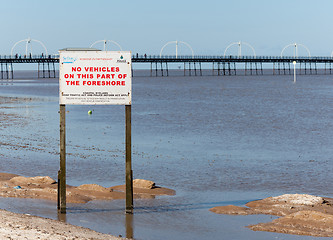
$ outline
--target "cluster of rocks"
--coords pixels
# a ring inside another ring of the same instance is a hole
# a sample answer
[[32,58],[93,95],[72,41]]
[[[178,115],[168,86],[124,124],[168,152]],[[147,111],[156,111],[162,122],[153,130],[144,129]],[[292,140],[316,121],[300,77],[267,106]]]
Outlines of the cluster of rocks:
[[236,206],[232,205],[215,207],[210,209],[210,211],[220,214],[240,215],[261,214],[280,216],[281,217],[268,223],[261,223],[248,226],[251,229],[255,231],[265,231],[303,235],[307,235],[321,237],[333,237],[333,198],[326,198],[304,194],[285,194],[280,196],[267,198],[247,203],[245,207]]

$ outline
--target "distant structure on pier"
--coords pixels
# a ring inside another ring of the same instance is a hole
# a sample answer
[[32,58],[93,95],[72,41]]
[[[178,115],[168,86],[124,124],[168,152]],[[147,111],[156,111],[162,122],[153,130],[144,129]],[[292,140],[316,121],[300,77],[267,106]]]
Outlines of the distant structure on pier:
[[194,52],[192,48],[188,43],[181,41],[172,41],[168,42],[161,48],[160,53],[160,57],[162,57],[162,53],[164,49],[167,45],[174,44],[175,44],[176,49],[174,50],[176,50],[175,53],[176,58],[178,58],[178,45],[181,44],[185,45],[190,49],[192,53],[192,57],[194,57]]
[[[333,51],[330,57],[311,57],[310,51],[305,45],[297,43],[288,44],[282,50],[280,56],[257,56],[254,47],[248,43],[243,41],[233,42],[226,47],[223,54],[215,56],[194,55],[193,47],[185,41],[170,41],[164,44],[161,49],[159,55],[140,55],[137,53],[132,56],[132,62],[136,64],[145,63],[150,65],[150,76],[169,76],[169,70],[181,73],[180,69],[183,69],[183,76],[203,76],[207,74],[216,75],[237,75],[241,74],[248,75],[257,75],[268,74],[279,75],[292,74],[296,71],[300,74],[333,74]],[[29,38],[16,42],[12,47],[10,55],[0,55],[0,79],[14,79],[14,71],[13,64],[17,64],[24,63],[29,64],[34,63],[38,63],[38,77],[49,78],[56,77],[55,64],[59,62],[59,55],[49,55],[46,47],[41,41]],[[102,50],[108,51],[108,44],[114,45],[122,52],[122,47],[116,42],[112,40],[99,40],[90,45],[91,48],[98,44],[102,44]],[[175,45],[175,55],[163,55],[163,51],[169,45]],[[179,45],[183,45],[192,52],[186,55],[179,55]],[[36,50],[31,47],[32,42],[38,43],[42,49],[41,54],[36,54]],[[21,51],[15,53],[15,49],[20,44],[25,44],[25,52]],[[244,56],[243,50],[245,46],[252,51],[253,55]],[[228,54],[229,49],[235,45],[238,49],[237,54]],[[293,48],[293,56],[283,56],[288,48]],[[300,47],[306,50],[308,56],[299,56],[299,49]],[[294,70],[290,67],[294,66]],[[297,63],[297,70],[295,67]]]
[[289,44],[284,47],[281,52],[281,57],[283,57],[283,54],[286,49],[290,47],[294,47],[294,57],[297,58],[299,57],[298,52],[298,47],[300,46],[304,48],[307,52],[308,53],[308,57],[311,57],[310,51],[309,50],[305,45],[296,43],[291,43],[293,44]]
[[97,44],[102,43],[103,43],[103,51],[107,51],[108,50],[107,48],[107,44],[110,43],[114,44],[115,45],[119,48],[120,51],[122,51],[122,47],[116,42],[112,40],[99,40],[97,41],[92,44],[91,44],[90,48],[91,48]]
[[[13,56],[15,47],[21,43],[24,43],[25,41],[25,56],[29,56],[33,55],[31,43],[34,42],[40,44],[45,51],[43,54],[45,54],[46,57],[48,54],[46,46],[40,41],[35,39],[31,39],[29,36],[29,38],[18,41],[12,46],[11,51],[11,56]],[[40,54],[39,51],[38,53],[34,53],[36,54]],[[17,53],[20,54],[21,56],[21,53]]]
[[224,56],[226,56],[226,54],[229,48],[235,45],[239,46],[238,47],[238,55],[236,56],[241,57],[242,55],[242,45],[248,46],[253,52],[254,58],[256,55],[255,51],[253,47],[253,45],[252,47],[249,43],[240,41],[238,42],[234,42],[228,45],[225,50],[224,52]]

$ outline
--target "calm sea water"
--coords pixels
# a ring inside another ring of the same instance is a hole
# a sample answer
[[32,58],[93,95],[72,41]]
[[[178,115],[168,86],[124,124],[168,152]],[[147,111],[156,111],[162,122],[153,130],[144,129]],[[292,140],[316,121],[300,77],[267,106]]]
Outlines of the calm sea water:
[[[124,201],[99,201],[70,206],[66,218],[67,222],[114,235],[132,236],[136,239],[317,239],[318,238],[251,231],[243,226],[272,220],[272,216],[224,216],[208,212],[211,207],[230,204],[241,205],[253,200],[286,193],[303,193],[333,197],[332,165],[333,151],[332,101],[333,75],[298,75],[296,85],[290,75],[263,76],[133,77],[132,133],[134,178],[152,179],[157,185],[175,189],[177,196],[165,196],[147,200],[135,200],[135,215],[126,217],[124,213]],[[36,79],[33,72],[21,72],[16,74],[14,81],[0,80],[0,96],[24,97],[29,99],[21,104],[8,104],[1,111],[14,116],[14,121],[1,123],[0,134],[1,152],[0,171],[14,173],[26,176],[48,175],[56,179],[59,163],[59,128],[58,79]],[[72,185],[95,183],[108,187],[124,183],[124,131],[124,106],[67,106],[67,182]],[[21,199],[1,199],[0,207],[18,212],[26,212],[44,217],[57,218],[56,203],[45,201]],[[92,116],[86,113],[92,109]]]

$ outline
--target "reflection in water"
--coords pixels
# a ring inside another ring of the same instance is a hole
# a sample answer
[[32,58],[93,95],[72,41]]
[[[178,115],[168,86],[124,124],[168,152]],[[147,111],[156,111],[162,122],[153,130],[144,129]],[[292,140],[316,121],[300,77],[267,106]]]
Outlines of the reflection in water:
[[58,221],[64,222],[68,222],[67,221],[66,213],[60,213],[60,211],[57,211],[58,215],[57,213],[57,217]]
[[125,222],[126,230],[126,238],[132,239],[134,238],[133,229],[133,221],[134,215],[132,214],[126,214]]

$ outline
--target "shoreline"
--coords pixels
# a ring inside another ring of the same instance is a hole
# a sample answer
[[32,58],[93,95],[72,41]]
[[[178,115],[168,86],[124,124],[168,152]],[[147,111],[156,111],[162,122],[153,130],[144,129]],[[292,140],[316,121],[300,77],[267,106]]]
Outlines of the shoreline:
[[[0,219],[0,239],[49,239],[53,240],[68,239],[107,239],[116,240],[124,238],[98,232],[87,228],[81,227],[64,222],[62,218],[66,216],[65,214],[58,215],[58,221],[52,219],[21,213],[14,213],[4,209],[0,209],[1,218]],[[14,174],[0,172],[0,197],[9,198],[26,198],[44,200],[50,200],[56,202],[57,198],[57,182],[48,176],[25,177]],[[90,201],[97,200],[106,200],[110,201],[118,199],[125,199],[125,186],[123,185],[106,188],[96,184],[86,184],[76,187],[67,185],[67,191],[68,203],[73,203],[84,204]],[[137,179],[133,181],[134,198],[147,199],[155,198],[158,195],[176,195],[174,190],[156,186],[154,182],[141,179]]]
[[0,209],[1,218],[0,219],[0,239],[15,239],[19,240],[24,239],[46,239],[53,240],[74,239],[91,240],[89,239],[104,240],[120,240],[125,238],[118,237],[107,234],[100,233],[90,229],[73,225],[63,222],[51,219],[34,216],[27,214],[20,214],[11,212],[6,210]]
[[[12,197],[21,198],[42,199],[46,200],[57,201],[58,188],[58,184],[55,180],[48,176],[25,177],[14,174],[0,172],[0,197]],[[125,199],[125,185],[114,186],[106,188],[96,184],[84,184],[76,187],[68,185],[66,187],[66,195],[67,203],[86,203],[95,200],[109,200],[109,201],[121,199]],[[156,186],[154,182],[148,180],[138,179],[133,179],[133,191],[135,199],[153,199],[157,196],[163,195],[167,195],[171,196],[177,194],[174,190],[162,187]]]
[[318,237],[333,237],[333,231],[332,227],[333,223],[333,198],[322,197],[305,194],[284,194],[284,195],[257,200],[246,203],[244,207],[232,205],[224,206],[219,206],[211,208],[210,211],[217,214],[236,215],[252,215],[261,214],[277,216],[280,217],[268,223],[257,223],[246,227],[254,231],[260,231],[273,232],[296,235],[302,235]]

